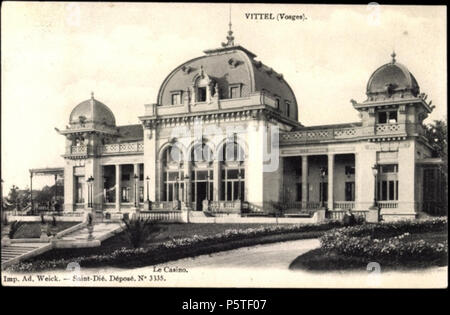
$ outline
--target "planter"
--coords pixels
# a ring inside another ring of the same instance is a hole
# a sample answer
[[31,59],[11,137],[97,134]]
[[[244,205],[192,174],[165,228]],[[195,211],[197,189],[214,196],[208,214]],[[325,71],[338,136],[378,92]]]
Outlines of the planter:
[[50,229],[50,234],[53,236],[57,234],[58,232],[58,228],[55,226],[51,226]]
[[205,211],[209,211],[209,200],[206,199],[202,201],[202,210]]
[[41,224],[41,234],[40,238],[43,239],[48,239],[49,229],[48,225],[46,224]]
[[3,237],[1,241],[1,245],[3,246],[7,246],[11,245],[11,239],[8,237]]

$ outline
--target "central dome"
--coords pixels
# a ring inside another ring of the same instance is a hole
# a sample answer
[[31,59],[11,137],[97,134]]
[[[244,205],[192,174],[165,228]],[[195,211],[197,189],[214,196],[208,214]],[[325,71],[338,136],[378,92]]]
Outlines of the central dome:
[[241,46],[230,45],[225,47],[216,49],[206,50],[205,55],[188,61],[175,68],[166,78],[159,89],[157,104],[161,106],[171,105],[171,94],[177,91],[185,91],[195,84],[198,74],[204,72],[217,86],[220,99],[229,99],[234,97],[231,94],[231,87],[235,86],[239,87],[240,91],[239,97],[248,97],[252,94],[258,92],[262,92],[279,100],[283,107],[285,102],[290,104],[290,110],[286,111],[282,110],[282,114],[294,120],[298,120],[298,110],[295,96],[291,88],[284,79],[282,74],[275,72],[273,69],[254,59],[255,55]]
[[91,99],[82,102],[75,107],[72,111],[70,115],[69,124],[89,123],[95,123],[102,124],[113,127],[116,125],[115,118],[111,110],[104,104],[95,99],[92,94]]

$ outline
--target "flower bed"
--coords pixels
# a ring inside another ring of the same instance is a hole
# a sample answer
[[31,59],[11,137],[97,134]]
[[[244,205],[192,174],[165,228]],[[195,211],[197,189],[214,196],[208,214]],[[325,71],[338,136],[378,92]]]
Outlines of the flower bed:
[[408,259],[422,259],[433,260],[447,254],[448,245],[448,241],[432,243],[423,240],[413,241],[403,239],[413,233],[435,232],[447,229],[447,218],[440,218],[425,221],[421,221],[389,223],[383,223],[371,225],[363,225],[352,227],[338,229],[324,234],[320,239],[322,248],[327,251],[331,251],[344,255],[377,259],[391,257],[401,260]]
[[342,226],[341,222],[331,221],[324,224],[282,225],[242,229],[230,229],[218,234],[205,236],[197,235],[189,237],[174,239],[150,247],[133,249],[131,248],[121,248],[108,253],[71,258],[40,261],[38,257],[34,258],[30,261],[24,261],[8,268],[12,271],[32,271],[54,269],[65,269],[70,262],[78,262],[81,267],[116,266],[142,266],[166,262],[172,260],[220,251],[224,250],[274,241],[282,241],[287,239],[274,238],[263,240],[265,236],[267,238],[276,235],[291,235],[290,239],[296,239],[318,237],[322,235],[323,231]]
[[[448,253],[448,240],[443,235],[448,229],[448,221],[446,217],[420,221],[404,221],[389,223],[368,224],[357,226],[334,229],[326,233],[320,238],[321,248],[312,253],[308,253],[298,257],[291,265],[291,269],[304,268],[317,270],[322,269],[351,269],[353,265],[362,267],[370,261],[376,261],[383,265],[405,267],[409,265],[422,267],[446,264]],[[430,237],[430,235],[441,236],[436,238]],[[340,266],[346,263],[350,266]]]

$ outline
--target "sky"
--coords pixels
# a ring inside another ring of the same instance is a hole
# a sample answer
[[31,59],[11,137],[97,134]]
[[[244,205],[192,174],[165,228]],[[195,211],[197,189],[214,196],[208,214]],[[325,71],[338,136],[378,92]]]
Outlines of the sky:
[[[170,72],[185,61],[203,55],[203,50],[219,47],[225,39],[229,21],[229,4],[151,3],[99,3],[3,2],[1,13],[1,177],[4,181],[3,193],[7,193],[13,184],[25,189],[29,184],[29,169],[35,168],[63,166],[64,139],[54,128],[64,129],[68,122],[71,110],[79,103],[90,98],[90,92],[113,111],[118,125],[139,123],[138,117],[144,113],[144,104],[155,103],[160,85]],[[370,76],[377,68],[391,60],[390,55],[395,48],[397,59],[413,73],[421,89],[437,107],[425,122],[447,118],[446,8],[442,6],[390,6],[258,4],[231,4],[231,18],[236,42],[257,55],[257,59],[281,73],[294,91],[299,105],[299,121],[306,126],[359,121],[349,99],[364,101],[366,85]],[[302,20],[258,20],[246,18],[246,13],[272,13],[275,18],[281,13],[307,17]],[[33,178],[33,189],[53,182],[53,177]]]

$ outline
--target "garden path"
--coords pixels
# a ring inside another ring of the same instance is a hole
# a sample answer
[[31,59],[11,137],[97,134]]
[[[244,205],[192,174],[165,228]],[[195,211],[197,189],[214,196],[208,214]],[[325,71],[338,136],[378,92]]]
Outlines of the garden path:
[[276,243],[253,246],[215,253],[207,255],[201,255],[196,257],[181,259],[163,264],[166,266],[181,266],[188,269],[210,267],[219,268],[223,267],[232,268],[236,267],[241,268],[259,268],[287,269],[292,261],[298,256],[304,253],[320,246],[319,239],[304,239],[299,240]]

